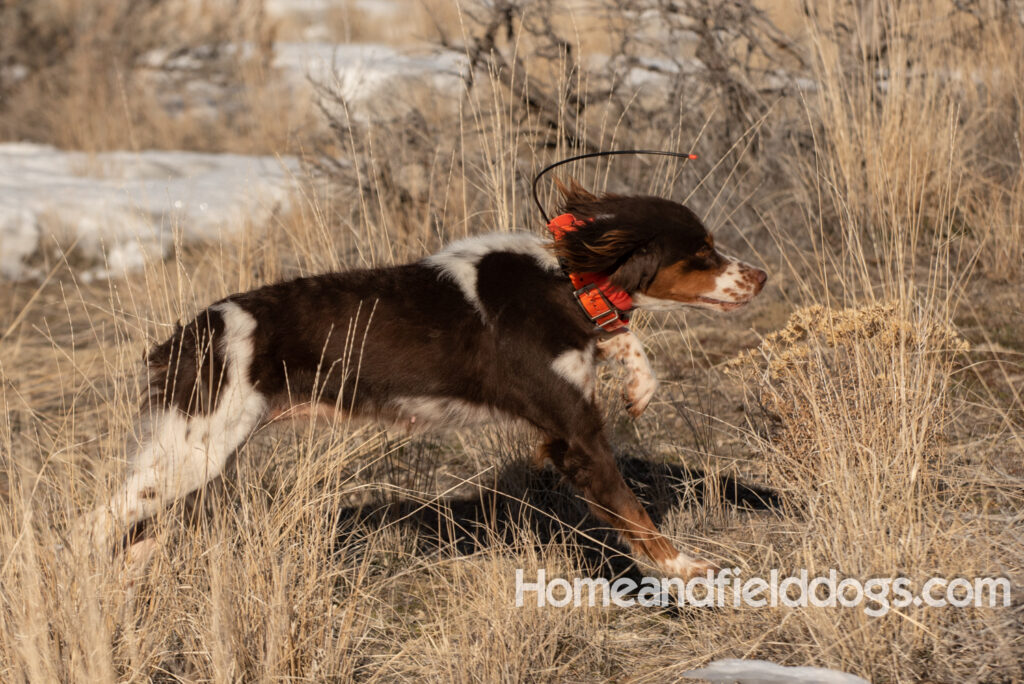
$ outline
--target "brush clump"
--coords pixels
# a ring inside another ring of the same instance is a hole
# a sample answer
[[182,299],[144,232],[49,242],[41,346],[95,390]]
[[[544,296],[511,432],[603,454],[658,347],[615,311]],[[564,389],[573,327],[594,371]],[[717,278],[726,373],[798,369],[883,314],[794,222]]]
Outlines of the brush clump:
[[[965,409],[955,373],[969,345],[945,315],[911,303],[885,302],[839,309],[818,305],[797,309],[781,329],[767,336],[757,348],[743,352],[726,363],[724,371],[743,384],[751,429],[747,436],[765,464],[767,482],[779,492],[789,529],[775,540],[780,565],[793,572],[806,567],[812,576],[834,572],[853,579],[905,577],[916,591],[932,577],[982,577],[999,575],[999,551],[992,525],[964,513],[964,503],[972,496],[968,456],[955,442],[956,418]],[[902,671],[933,672],[976,647],[957,643],[955,635],[1005,629],[1005,614],[983,609],[944,610],[908,606],[879,618],[857,610],[798,610],[787,627],[795,633],[832,634],[864,662],[881,662],[890,657]]]
[[782,490],[799,493],[803,508],[821,499],[821,488],[812,484],[819,480],[826,462],[852,468],[882,468],[891,472],[896,461],[911,479],[920,483],[921,465],[939,457],[943,430],[951,415],[947,385],[958,358],[969,350],[969,344],[945,319],[892,302],[837,309],[814,305],[795,310],[784,327],[770,334],[754,349],[746,350],[724,364],[724,372],[737,378],[747,387],[749,403],[763,419],[762,443],[772,484]]

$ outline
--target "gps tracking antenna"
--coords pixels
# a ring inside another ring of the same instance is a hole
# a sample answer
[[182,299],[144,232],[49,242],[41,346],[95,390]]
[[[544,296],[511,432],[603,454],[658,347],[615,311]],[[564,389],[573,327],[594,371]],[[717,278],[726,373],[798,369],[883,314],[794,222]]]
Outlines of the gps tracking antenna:
[[579,160],[598,157],[622,155],[642,155],[674,157],[691,160],[698,159],[697,154],[687,153],[682,153],[660,150],[649,150],[631,149],[629,150],[616,150],[593,152],[570,157],[548,165],[541,170],[535,177],[532,184],[532,192],[533,198],[544,220],[545,224],[549,223],[549,219],[539,199],[537,186],[541,178],[548,172],[562,165]]

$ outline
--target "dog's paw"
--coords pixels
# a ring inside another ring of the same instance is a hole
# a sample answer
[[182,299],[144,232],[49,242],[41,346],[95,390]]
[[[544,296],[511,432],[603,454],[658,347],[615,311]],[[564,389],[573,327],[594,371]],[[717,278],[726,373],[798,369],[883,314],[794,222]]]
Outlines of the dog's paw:
[[124,585],[129,591],[133,591],[140,585],[149,569],[160,546],[156,538],[149,537],[128,545],[123,554],[123,562],[121,566],[122,578]]
[[631,375],[623,393],[627,411],[632,418],[637,418],[646,410],[658,387],[657,379],[650,372],[637,371]]
[[719,566],[708,560],[693,558],[681,552],[678,555],[659,564],[661,571],[668,577],[674,577],[687,581],[692,578],[700,576],[705,576],[710,572],[713,576],[720,570]]
[[68,530],[66,540],[68,546],[80,553],[89,553],[93,551],[104,551],[112,547],[113,531],[113,522],[107,508],[100,507],[88,512],[77,519]]

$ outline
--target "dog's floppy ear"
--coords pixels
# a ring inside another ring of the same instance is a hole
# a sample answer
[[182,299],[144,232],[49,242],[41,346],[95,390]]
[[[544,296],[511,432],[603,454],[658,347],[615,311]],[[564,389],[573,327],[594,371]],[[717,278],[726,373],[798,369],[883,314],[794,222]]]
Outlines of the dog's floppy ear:
[[566,234],[554,244],[554,252],[568,271],[576,273],[599,273],[608,275],[613,284],[627,291],[634,291],[646,286],[655,277],[660,261],[660,255],[648,239],[631,230],[609,229],[599,220]]
[[619,217],[619,211],[628,198],[607,194],[597,197],[571,178],[568,187],[556,180],[556,186],[564,197],[561,210],[584,220],[584,224],[575,229],[564,233],[554,244],[553,249],[565,268],[573,273],[600,273],[608,276],[613,284],[631,292],[644,288],[654,279],[661,262],[661,254],[652,240],[652,233],[630,220],[627,207],[625,219]]
[[653,245],[649,243],[636,248],[626,259],[610,276],[610,283],[628,292],[634,292],[647,288],[657,275],[662,260],[658,249]]

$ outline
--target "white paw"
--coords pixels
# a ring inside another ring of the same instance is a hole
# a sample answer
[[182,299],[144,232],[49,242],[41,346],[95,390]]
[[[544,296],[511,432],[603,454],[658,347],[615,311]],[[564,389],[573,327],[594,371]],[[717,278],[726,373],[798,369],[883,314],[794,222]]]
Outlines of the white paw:
[[624,397],[628,413],[634,418],[638,417],[646,410],[658,387],[657,379],[650,372],[642,371],[635,371],[629,378],[624,393]]
[[681,552],[675,557],[667,560],[659,564],[662,572],[669,577],[675,577],[686,580],[699,576],[706,576],[709,571],[714,575],[720,568],[715,564],[706,560],[693,558]]
[[105,507],[99,507],[82,516],[70,528],[68,541],[73,547],[85,550],[90,549],[105,551],[113,545],[113,522],[109,510]]
[[142,579],[153,560],[159,544],[155,538],[146,538],[127,547],[124,552],[124,561],[123,568],[126,574],[127,585],[132,588]]

